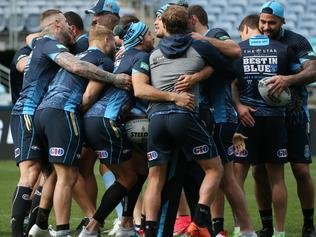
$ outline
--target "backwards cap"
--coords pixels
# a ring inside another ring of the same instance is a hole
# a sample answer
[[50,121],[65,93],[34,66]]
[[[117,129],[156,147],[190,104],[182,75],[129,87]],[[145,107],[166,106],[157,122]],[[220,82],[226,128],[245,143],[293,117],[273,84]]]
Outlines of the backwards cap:
[[162,16],[165,11],[166,11],[169,6],[174,5],[182,6],[186,8],[188,8],[188,4],[187,1],[183,0],[179,0],[178,2],[174,3],[169,3],[165,4],[158,9],[155,13],[156,17],[158,17]]
[[269,1],[265,3],[264,3],[261,8],[260,14],[262,13],[271,14],[283,19],[284,19],[284,8],[282,4],[276,1]]
[[119,15],[120,8],[116,0],[98,0],[94,7],[85,11],[86,14],[99,14],[103,12],[106,13],[111,13],[117,15]]

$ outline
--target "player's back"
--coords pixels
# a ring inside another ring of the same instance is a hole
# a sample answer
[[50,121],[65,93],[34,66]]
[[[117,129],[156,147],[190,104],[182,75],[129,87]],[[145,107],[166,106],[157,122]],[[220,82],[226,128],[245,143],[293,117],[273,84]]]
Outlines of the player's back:
[[[125,90],[119,89],[113,86],[108,85],[101,97],[90,109],[86,112],[85,117],[103,117],[111,119],[115,121],[122,115],[126,112],[125,109],[128,111],[132,108],[135,103],[135,99],[131,93]],[[131,76],[134,70],[140,71],[142,66],[149,70],[148,62],[149,54],[143,51],[139,50],[135,48],[130,48],[117,60],[115,61],[113,73],[117,74],[124,73]],[[144,63],[139,59],[143,59]],[[139,64],[136,62],[140,62]]]
[[[75,74],[71,73],[64,69],[60,69],[53,79],[50,84],[47,92],[38,108],[38,109],[49,108],[62,109],[70,112],[74,112],[77,110],[82,98],[82,95],[88,83],[88,80],[79,76]],[[88,50],[77,55],[76,57],[83,61],[91,63],[97,66],[99,66],[104,64],[108,71],[112,72],[113,68],[113,61],[109,58],[99,49],[95,47],[90,47]]]
[[298,59],[295,56],[293,51],[286,45],[274,40],[272,40],[263,35],[258,35],[253,37],[248,40],[241,42],[240,45],[242,52],[242,57],[236,61],[235,66],[239,80],[238,83],[240,91],[240,100],[246,104],[260,109],[254,113],[259,116],[268,115],[284,115],[284,107],[273,107],[268,105],[261,97],[258,90],[258,82],[265,77],[270,77],[276,75],[290,75],[300,67]]
[[35,110],[46,92],[49,84],[59,69],[58,65],[54,60],[57,55],[62,52],[68,52],[68,49],[63,45],[57,42],[55,38],[46,35],[39,39],[37,39],[34,46],[27,65],[26,64],[24,77],[22,90],[20,94],[20,97],[17,102],[13,109],[13,114],[18,114],[20,113],[34,115]]

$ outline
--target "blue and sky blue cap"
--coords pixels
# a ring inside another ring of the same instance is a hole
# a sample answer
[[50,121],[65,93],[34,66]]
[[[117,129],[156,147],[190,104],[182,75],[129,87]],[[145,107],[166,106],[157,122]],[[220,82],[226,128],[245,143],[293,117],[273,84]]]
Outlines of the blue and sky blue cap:
[[261,6],[260,14],[262,13],[271,14],[281,18],[284,19],[284,8],[282,4],[276,1],[269,1],[265,3]]
[[86,14],[99,14],[103,12],[106,13],[110,13],[114,14],[119,15],[120,8],[117,1],[115,0],[98,0],[94,6],[94,7],[85,11]]
[[168,2],[167,4],[166,4],[162,6],[157,10],[155,14],[157,16],[155,17],[159,17],[163,15],[163,14],[167,9],[170,5]]
[[138,22],[136,23],[132,23],[124,36],[123,35],[124,46],[126,50],[132,47],[134,47],[141,43],[143,41],[146,34],[148,30],[148,27],[142,22]]

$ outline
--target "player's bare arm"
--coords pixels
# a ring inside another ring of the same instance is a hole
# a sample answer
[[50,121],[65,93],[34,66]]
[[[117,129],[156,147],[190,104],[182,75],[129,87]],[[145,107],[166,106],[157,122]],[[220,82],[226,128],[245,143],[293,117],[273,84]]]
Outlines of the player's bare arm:
[[16,69],[21,73],[23,73],[26,65],[28,61],[29,57],[28,56],[24,56],[26,57],[21,58],[16,65]]
[[98,81],[89,81],[89,82],[84,93],[82,97],[81,109],[84,113],[85,112],[100,98],[101,94],[104,90],[106,86],[107,85],[103,83]]
[[175,87],[178,92],[185,91],[189,90],[190,88],[200,81],[208,78],[213,74],[214,70],[211,66],[207,65],[200,71],[196,73],[190,75],[188,74],[181,75],[178,79],[177,84],[176,82]]
[[280,75],[274,76],[269,80],[268,84],[271,84],[271,87],[269,91],[270,94],[274,94],[278,95],[285,89],[290,86],[295,85],[302,85],[311,83],[316,81],[316,60],[308,60],[310,61],[306,61],[303,65],[303,70],[296,74],[291,75],[287,76],[282,76]]
[[119,88],[128,90],[132,87],[130,75],[122,74],[113,74],[102,70],[96,66],[92,64],[78,59],[70,53],[64,52],[57,55],[55,60],[58,65],[67,70],[82,77],[90,80],[94,80],[106,83],[110,83]]
[[247,106],[241,103],[239,95],[239,93],[237,84],[238,82],[236,78],[231,84],[232,98],[234,104],[240,120],[243,125],[247,127],[252,127],[255,125],[255,121],[251,113],[256,111],[257,110],[249,106]]
[[133,88],[134,90],[134,95],[139,98],[154,101],[173,102],[177,105],[181,107],[183,107],[190,110],[194,110],[195,106],[194,94],[193,96],[192,94],[185,92],[179,93],[161,91],[155,88],[151,85],[149,83],[149,77],[143,73],[135,73],[132,77]]
[[231,59],[236,59],[241,57],[241,50],[238,44],[232,40],[230,39],[225,40],[221,40],[214,38],[204,36],[196,32],[192,32],[191,35],[193,39],[198,40],[206,40],[213,45],[223,54],[228,57],[233,58]]

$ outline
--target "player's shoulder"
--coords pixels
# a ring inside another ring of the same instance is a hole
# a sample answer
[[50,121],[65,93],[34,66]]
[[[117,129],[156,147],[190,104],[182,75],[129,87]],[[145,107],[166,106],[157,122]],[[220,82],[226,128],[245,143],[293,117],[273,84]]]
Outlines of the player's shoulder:
[[228,33],[224,29],[220,28],[213,28],[209,30],[206,34],[207,37],[216,38],[221,40],[225,40],[230,39],[230,37]]
[[299,42],[300,41],[307,41],[307,40],[304,36],[300,34],[295,32],[288,29],[282,29],[282,34],[281,39],[284,39],[290,41],[294,40]]

